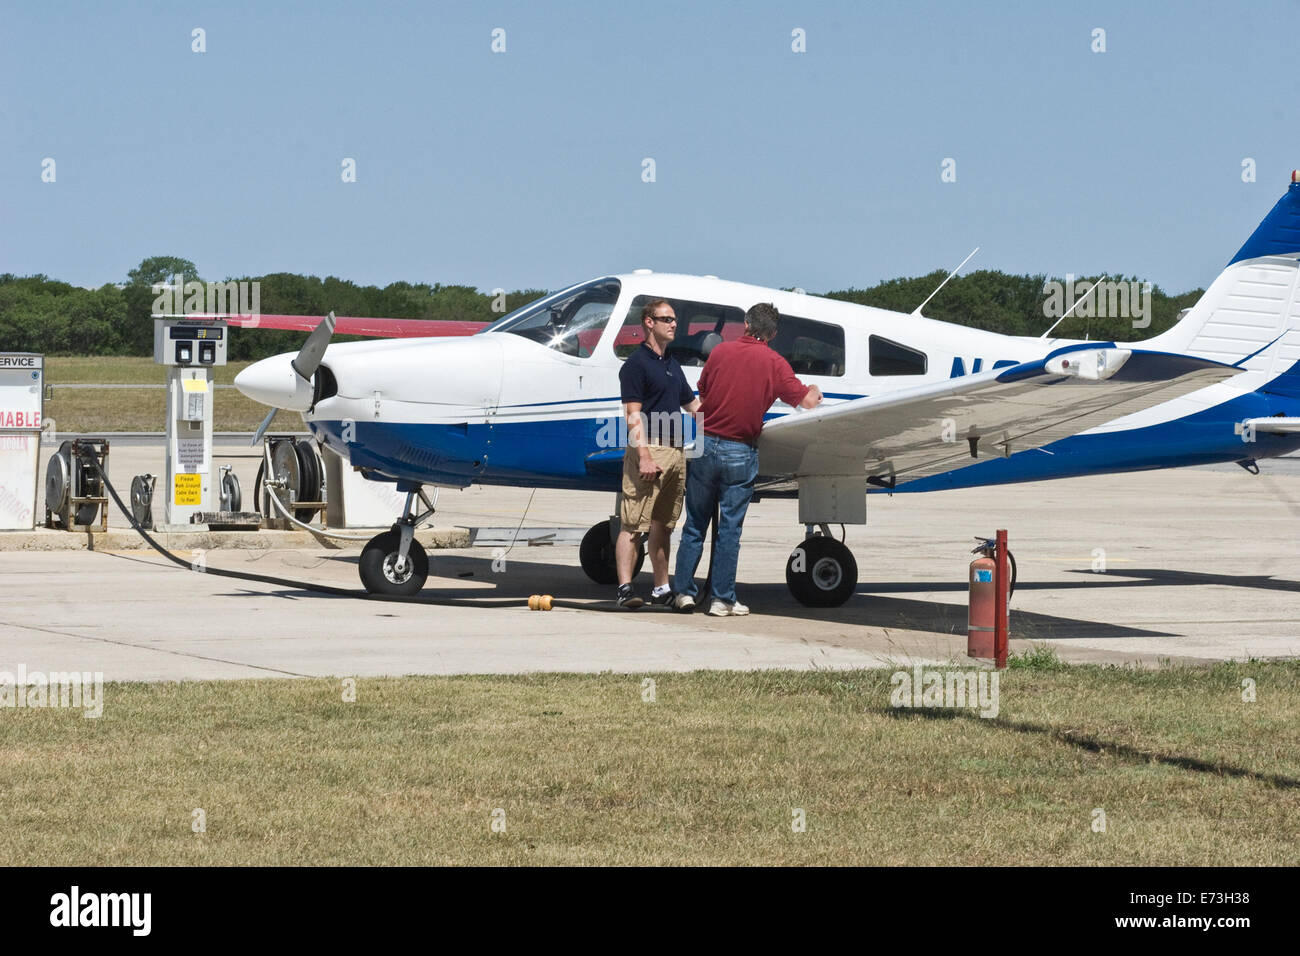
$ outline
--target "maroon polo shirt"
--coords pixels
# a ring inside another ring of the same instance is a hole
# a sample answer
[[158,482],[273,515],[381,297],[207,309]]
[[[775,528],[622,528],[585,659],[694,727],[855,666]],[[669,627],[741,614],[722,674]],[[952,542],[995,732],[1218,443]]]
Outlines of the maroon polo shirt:
[[733,440],[753,443],[761,430],[765,414],[777,398],[792,406],[798,406],[809,390],[795,375],[786,359],[758,339],[745,335],[738,340],[718,344],[710,352],[698,384],[704,431]]

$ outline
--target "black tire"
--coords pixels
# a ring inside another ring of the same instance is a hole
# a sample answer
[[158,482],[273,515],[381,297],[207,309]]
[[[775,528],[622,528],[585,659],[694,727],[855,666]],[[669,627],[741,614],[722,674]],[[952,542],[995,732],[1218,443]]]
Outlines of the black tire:
[[363,585],[369,593],[396,596],[412,596],[418,593],[423,587],[428,575],[428,557],[422,545],[413,538],[408,553],[408,567],[405,576],[397,576],[392,569],[400,544],[400,531],[392,530],[376,536],[367,543],[362,552],[359,563],[359,572]]
[[825,536],[813,536],[805,539],[792,553],[786,565],[786,581],[791,594],[803,605],[811,607],[836,607],[844,604],[856,589],[858,577],[856,562],[850,550],[841,542]]
[[[603,521],[593,526],[585,535],[580,546],[580,562],[584,571],[593,582],[604,585],[614,585],[618,583],[613,543],[610,538],[609,521]],[[633,571],[633,579],[639,574],[643,566],[646,555],[643,541],[638,540],[638,552]]]

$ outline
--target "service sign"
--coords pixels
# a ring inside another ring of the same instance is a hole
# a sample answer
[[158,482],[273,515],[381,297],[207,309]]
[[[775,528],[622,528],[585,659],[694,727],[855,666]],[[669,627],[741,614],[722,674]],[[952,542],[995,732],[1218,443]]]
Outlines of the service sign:
[[34,527],[43,407],[43,355],[24,353],[0,353],[0,530],[30,530]]
[[40,430],[43,410],[43,355],[22,353],[0,353],[0,429]]

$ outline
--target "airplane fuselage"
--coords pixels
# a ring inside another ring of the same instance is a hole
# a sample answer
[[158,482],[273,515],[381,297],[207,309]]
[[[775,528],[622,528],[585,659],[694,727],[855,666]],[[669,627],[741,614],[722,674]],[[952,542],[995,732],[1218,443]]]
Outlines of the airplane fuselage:
[[[1038,359],[1100,343],[1009,336],[851,303],[703,277],[640,273],[594,279],[529,305],[478,334],[464,338],[410,339],[331,345],[323,359],[338,390],[326,390],[304,417],[315,436],[374,478],[462,487],[473,483],[616,491],[623,451],[611,438],[622,415],[618,374],[626,351],[639,346],[639,309],[653,297],[671,300],[680,319],[673,348],[691,385],[697,383],[707,351],[705,339],[728,340],[740,335],[744,311],[757,302],[773,302],[782,314],[782,333],[772,346],[785,355],[802,381],[822,388],[827,405]],[[1246,419],[1300,413],[1300,388],[1287,389],[1275,370],[1244,367],[1239,377],[1046,446],[1005,457],[984,457],[965,467],[897,485],[897,491],[916,491],[1270,457],[1300,449],[1300,436],[1260,434],[1247,445],[1234,425]],[[788,415],[793,410],[778,401],[768,417]]]

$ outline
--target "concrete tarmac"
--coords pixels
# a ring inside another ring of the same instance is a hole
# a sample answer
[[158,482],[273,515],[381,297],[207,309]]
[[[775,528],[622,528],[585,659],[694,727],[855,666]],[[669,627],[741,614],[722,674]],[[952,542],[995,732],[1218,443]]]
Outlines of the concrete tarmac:
[[[749,617],[717,619],[648,608],[633,612],[615,609],[610,589],[594,585],[582,574],[576,546],[514,547],[503,559],[488,548],[456,548],[431,551],[431,577],[421,597],[408,603],[365,599],[356,574],[359,541],[332,549],[267,537],[267,545],[205,551],[204,565],[354,589],[356,597],[325,596],[304,589],[192,573],[144,550],[0,551],[0,671],[102,671],[109,681],[561,671],[640,673],[702,669],[839,668],[965,661],[966,568],[973,537],[1007,527],[1021,576],[1011,609],[1012,652],[1044,642],[1068,660],[1157,665],[1161,662],[1293,657],[1300,653],[1300,556],[1290,541],[1300,515],[1300,464],[1264,461],[1259,477],[1234,466],[1115,475],[921,495],[871,496],[867,526],[847,529],[861,571],[858,591],[842,608],[813,610],[797,605],[784,587],[784,561],[802,536],[794,500],[763,501],[750,508],[741,555],[739,595],[754,611]],[[443,490],[435,526],[586,527],[608,515],[613,496],[522,489]],[[109,473],[121,493],[136,473],[161,471],[159,442],[115,441]],[[258,459],[248,447],[222,443],[216,459],[233,462],[249,496]],[[553,593],[561,606],[550,612],[530,612],[525,603],[532,593]],[[638,581],[648,591],[648,567]]]

